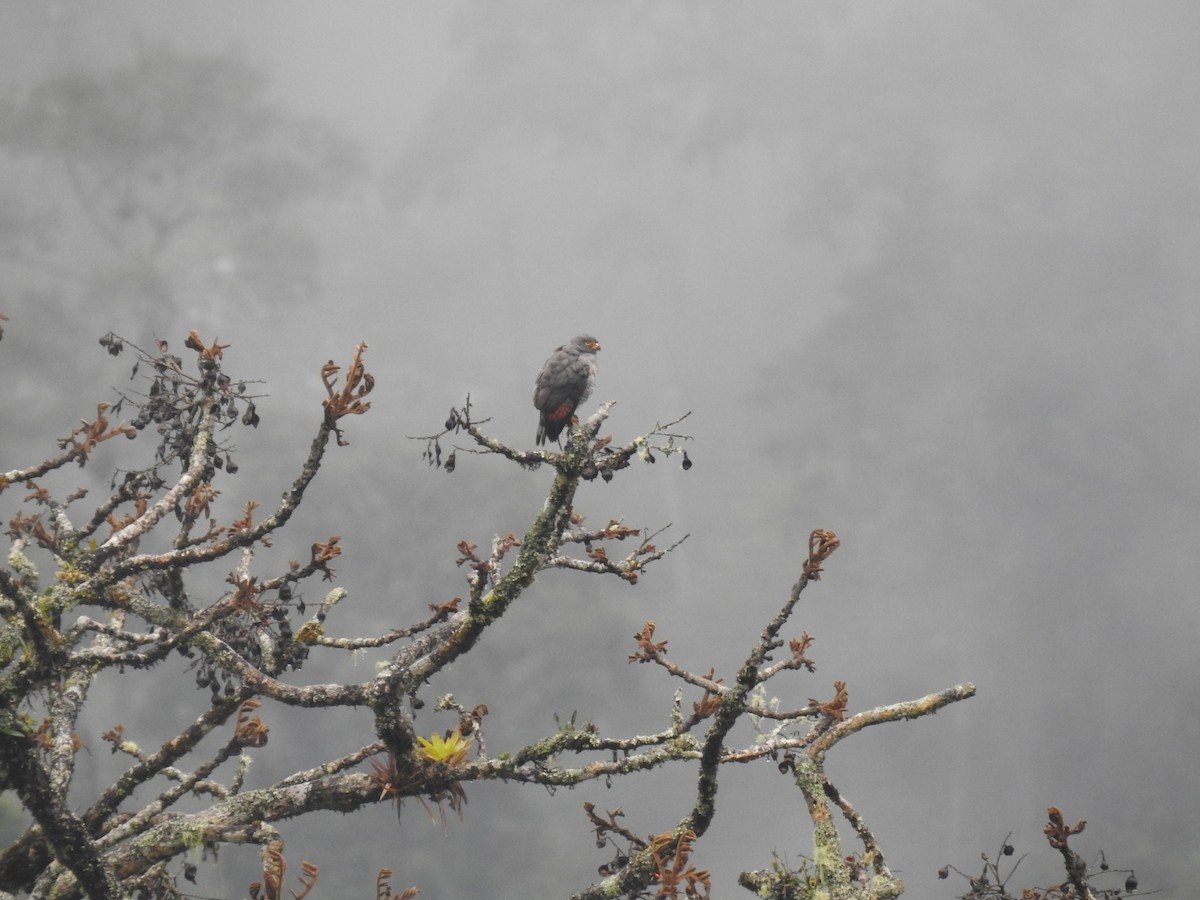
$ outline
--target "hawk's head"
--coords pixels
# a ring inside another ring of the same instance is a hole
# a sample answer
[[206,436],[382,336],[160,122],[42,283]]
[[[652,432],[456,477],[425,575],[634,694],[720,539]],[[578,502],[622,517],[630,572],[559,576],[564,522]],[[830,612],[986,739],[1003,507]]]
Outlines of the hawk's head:
[[599,343],[594,337],[587,335],[579,335],[573,339],[572,344],[581,352],[585,352],[594,353],[602,348]]

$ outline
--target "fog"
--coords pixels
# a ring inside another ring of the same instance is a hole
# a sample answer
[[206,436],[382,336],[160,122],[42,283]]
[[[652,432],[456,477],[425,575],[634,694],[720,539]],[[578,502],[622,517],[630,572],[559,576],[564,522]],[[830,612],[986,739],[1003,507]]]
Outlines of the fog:
[[[267,172],[154,257],[140,244],[117,264],[44,144],[30,148],[4,124],[0,310],[9,316],[0,350],[5,468],[33,463],[129,373],[95,343],[109,329],[145,346],[162,337],[179,349],[190,328],[227,344],[225,370],[262,381],[261,427],[237,436],[242,470],[222,488],[232,510],[250,496],[269,504],[295,475],[320,416],[319,366],[367,340],[373,410],[351,422],[277,555],[287,560],[333,532],[344,536],[337,580],[351,595],[330,626],[349,636],[421,619],[428,605],[466,592],[454,545],[525,529],[551,477],[461,453],[453,475],[426,466],[422,442],[467,395],[496,438],[533,445],[532,379],[550,349],[582,331],[601,340],[596,401],[617,400],[606,427],[619,443],[688,411],[690,472],[667,460],[582,487],[576,505],[593,523],[615,518],[690,538],[636,584],[545,574],[467,660],[438,676],[426,694],[489,705],[488,750],[512,750],[574,714],[615,735],[664,727],[676,683],[626,660],[642,622],[653,618],[678,664],[731,678],[799,573],[810,529],[833,528],[843,541],[792,622],[815,636],[816,674],[771,683],[786,704],[831,697],[833,680],[845,680],[854,712],[972,681],[979,695],[929,718],[867,730],[833,749],[827,772],[869,823],[912,897],[957,897],[969,885],[936,878],[946,862],[970,871],[1008,835],[1026,859],[1014,883],[1046,885],[1062,876],[1041,832],[1048,804],[1089,825],[1073,847],[1136,871],[1143,888],[1182,898],[1200,865],[1200,603],[1200,480],[1200,215],[1200,7],[1186,3],[489,3],[121,3],[0,5],[0,73],[6,102],[55,77],[105,78],[150,57],[232,61],[261,77],[261,102],[287,119],[303,187],[286,181],[269,213],[254,204]],[[317,896],[365,895],[380,866],[432,897],[564,897],[593,881],[602,862],[580,804],[623,809],[634,832],[663,832],[690,807],[693,773],[677,771],[550,795],[509,785],[471,784],[463,820],[432,825],[418,804],[282,824],[288,859],[321,865]],[[802,796],[771,765],[729,771],[694,862],[714,872],[714,897],[740,897],[736,873],[812,852]],[[76,789],[80,807],[116,766],[98,736],[121,717],[146,748],[174,734],[197,700],[188,679],[134,698],[98,691]],[[271,740],[247,784],[255,786],[371,737],[369,714],[327,720],[270,708]],[[243,897],[258,864],[254,848],[225,848],[219,872],[202,867],[197,895]],[[300,680],[361,679],[371,663],[315,657]],[[75,477],[105,484],[116,457],[104,455]],[[174,176],[204,186],[204,154]],[[417,717],[422,734],[446,727],[432,712]]]

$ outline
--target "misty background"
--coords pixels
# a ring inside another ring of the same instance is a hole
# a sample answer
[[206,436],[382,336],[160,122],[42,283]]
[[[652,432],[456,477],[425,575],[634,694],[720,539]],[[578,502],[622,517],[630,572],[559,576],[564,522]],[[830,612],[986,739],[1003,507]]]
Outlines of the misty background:
[[[791,623],[813,634],[817,673],[770,683],[785,706],[832,696],[834,679],[847,681],[852,712],[974,681],[979,695],[927,719],[870,729],[834,748],[827,773],[865,818],[913,897],[955,897],[969,886],[935,877],[946,862],[972,873],[1008,834],[1025,860],[1012,886],[1054,883],[1062,870],[1041,832],[1048,804],[1089,823],[1074,848],[1136,871],[1143,888],[1182,898],[1200,865],[1199,481],[1200,285],[1200,7],[1189,3],[409,3],[5,3],[0,5],[0,310],[10,317],[0,349],[4,468],[31,464],[127,381],[132,358],[111,358],[95,341],[110,329],[146,347],[163,338],[178,352],[189,329],[227,344],[225,371],[261,381],[260,428],[233,434],[242,471],[218,484],[228,512],[252,497],[269,507],[296,474],[321,414],[320,364],[346,361],[360,339],[377,382],[369,415],[354,419],[261,574],[332,534],[343,535],[337,580],[350,594],[329,620],[330,634],[356,636],[422,619],[429,604],[467,593],[454,545],[526,529],[552,477],[461,452],[453,475],[426,466],[422,442],[467,395],[495,438],[533,445],[532,379],[551,348],[586,330],[603,344],[595,401],[617,400],[605,430],[621,442],[688,411],[690,472],[666,460],[582,487],[576,505],[593,525],[614,518],[690,538],[635,585],[548,572],[466,660],[439,676],[422,695],[488,705],[488,752],[511,751],[575,714],[615,736],[664,728],[676,682],[626,660],[642,622],[653,618],[676,663],[730,679],[799,573],[810,529],[834,528],[843,542]],[[692,802],[693,770],[679,768],[548,796],[540,789],[472,783],[463,820],[433,825],[417,803],[281,823],[292,875],[306,858],[322,867],[317,896],[364,895],[384,865],[431,898],[565,896],[591,882],[611,852],[595,848],[581,803],[625,810],[627,826],[644,835],[671,827]],[[743,897],[736,873],[812,852],[803,800],[787,778],[765,764],[725,772],[716,819],[692,861],[714,872],[714,897]],[[158,678],[101,679],[93,696],[75,790],[80,808],[121,769],[98,736],[118,721],[146,749],[177,733],[203,699],[175,661]],[[296,712],[266,705],[272,743],[253,756],[252,788],[371,740],[369,713]],[[260,867],[256,848],[223,848],[219,868],[201,867],[197,895],[241,898]],[[374,662],[316,654],[296,678],[305,683],[369,678]],[[125,442],[63,479],[102,492]],[[416,719],[423,735],[454,724],[429,706]],[[23,825],[8,814],[1,837],[10,842]],[[218,597],[225,568],[208,573]]]

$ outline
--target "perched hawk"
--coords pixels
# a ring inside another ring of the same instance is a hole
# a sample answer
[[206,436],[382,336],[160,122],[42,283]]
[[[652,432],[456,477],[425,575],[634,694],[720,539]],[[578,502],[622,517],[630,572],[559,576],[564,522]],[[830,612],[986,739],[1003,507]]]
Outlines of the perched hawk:
[[561,432],[570,422],[577,408],[592,392],[597,374],[596,352],[601,349],[595,338],[581,334],[555,350],[546,361],[536,379],[533,404],[540,412],[536,441],[538,445],[558,440]]

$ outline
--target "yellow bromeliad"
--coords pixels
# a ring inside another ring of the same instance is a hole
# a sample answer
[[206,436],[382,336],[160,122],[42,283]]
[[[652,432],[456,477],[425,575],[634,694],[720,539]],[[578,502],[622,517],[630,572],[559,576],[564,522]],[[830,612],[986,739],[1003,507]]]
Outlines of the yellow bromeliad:
[[417,739],[420,745],[420,754],[431,761],[444,764],[450,767],[456,767],[465,762],[472,739],[463,737],[460,730],[456,728],[447,737],[437,734],[432,735],[430,739],[418,736]]

